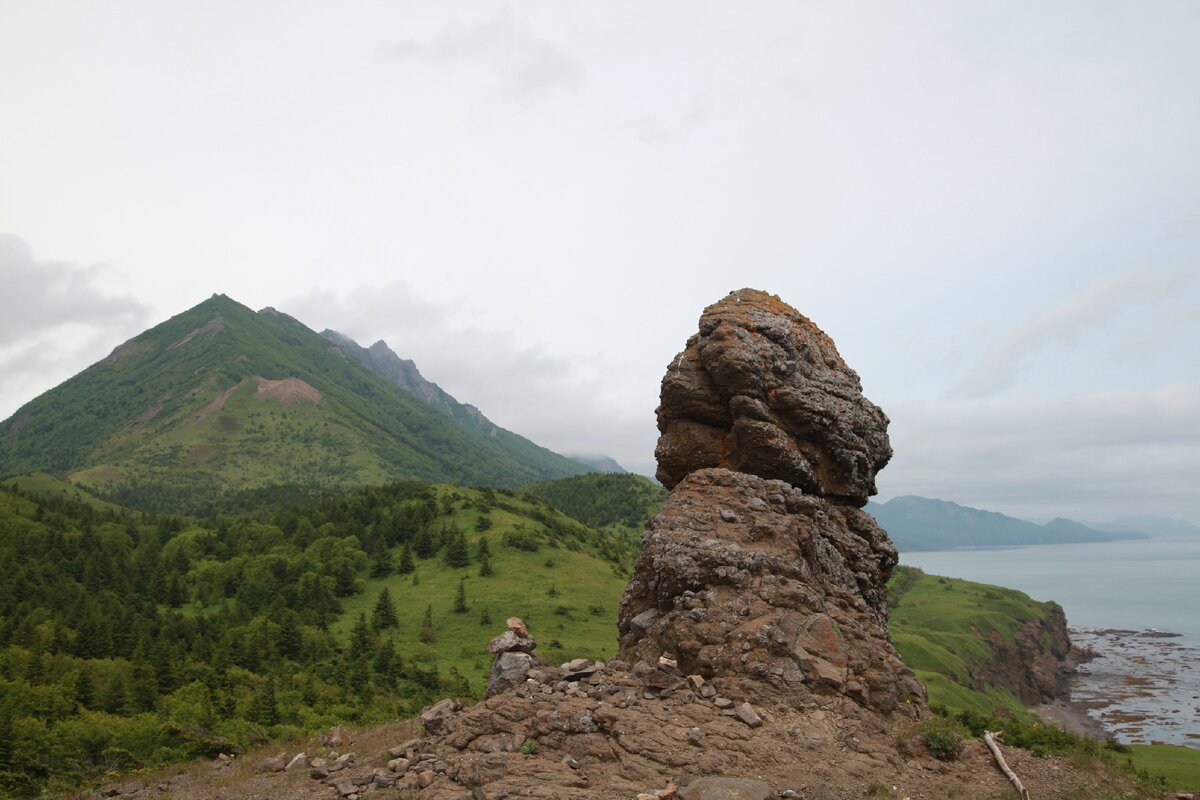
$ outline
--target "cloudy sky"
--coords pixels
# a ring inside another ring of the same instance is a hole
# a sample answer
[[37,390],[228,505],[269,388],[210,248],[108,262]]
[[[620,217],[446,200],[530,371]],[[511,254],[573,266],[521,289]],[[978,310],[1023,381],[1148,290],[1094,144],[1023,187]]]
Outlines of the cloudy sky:
[[334,327],[367,344],[382,338],[450,392],[500,423],[560,452],[607,452],[632,470],[652,474],[658,382],[705,306],[742,285],[773,291],[825,328],[891,420],[896,457],[880,477],[881,499],[914,492],[1035,519],[1164,514],[1200,522],[1200,52],[1200,3],[1184,2],[609,2],[229,2],[0,0],[0,417],[91,363],[133,334],[220,291],[256,309],[271,304],[315,328]]

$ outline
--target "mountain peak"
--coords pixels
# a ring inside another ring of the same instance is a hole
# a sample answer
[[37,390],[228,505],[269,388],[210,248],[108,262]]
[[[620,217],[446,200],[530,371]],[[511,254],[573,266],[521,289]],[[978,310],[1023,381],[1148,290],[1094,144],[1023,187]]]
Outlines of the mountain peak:
[[[583,467],[506,431],[494,434],[495,426],[468,425],[432,407],[378,372],[370,354],[345,337],[321,336],[292,317],[269,306],[257,313],[223,294],[216,294],[129,340],[104,359],[22,407],[7,423],[0,423],[0,474],[42,470],[119,495],[128,502],[178,508],[227,491],[276,484],[354,486],[405,478],[509,487],[583,472]],[[457,403],[410,366],[411,380]]]

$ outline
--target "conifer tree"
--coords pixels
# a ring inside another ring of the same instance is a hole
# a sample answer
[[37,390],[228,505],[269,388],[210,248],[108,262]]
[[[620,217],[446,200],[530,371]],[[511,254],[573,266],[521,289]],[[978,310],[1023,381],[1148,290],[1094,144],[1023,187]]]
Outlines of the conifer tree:
[[420,634],[421,641],[427,644],[433,643],[437,638],[436,633],[433,627],[432,614],[432,605],[428,604],[423,619]]
[[388,628],[398,628],[398,618],[388,588],[384,587],[379,595],[372,614],[371,626],[374,630],[378,631]]
[[250,720],[266,727],[270,727],[279,723],[280,717],[277,703],[275,681],[273,676],[269,676],[264,687],[255,696],[246,714]]
[[413,573],[415,569],[415,563],[414,563],[411,549],[407,541],[403,546],[398,567],[397,572],[402,575]]
[[91,667],[85,664],[78,672],[74,684],[73,691],[77,703],[82,707],[86,709],[91,709],[95,707],[95,698],[94,685]]
[[119,672],[114,672],[104,689],[100,702],[100,706],[106,713],[119,715],[125,713],[128,703],[128,696],[124,680]]
[[371,574],[372,578],[382,578],[386,577],[392,573],[394,568],[392,557],[390,551],[385,547],[380,547],[377,551],[372,561]]
[[147,664],[137,662],[133,669],[132,692],[132,701],[135,708],[140,711],[153,711],[159,692],[154,670]]
[[434,552],[434,544],[432,535],[427,526],[423,526],[416,536],[413,543],[413,550],[416,556],[423,559],[430,558]]
[[455,568],[464,568],[469,566],[470,560],[465,535],[461,530],[455,528],[448,531],[445,558],[445,563],[449,566]]
[[495,574],[491,559],[490,545],[486,536],[481,536],[477,548],[477,555],[480,565],[479,575],[482,577],[490,577]]
[[487,626],[492,624],[492,619],[488,608],[485,604],[482,608],[479,621],[481,626]]
[[276,644],[276,649],[280,656],[292,660],[298,660],[301,655],[303,641],[298,618],[294,611],[286,609],[279,614],[279,627]]
[[469,610],[466,602],[465,583],[465,579],[461,577],[456,593],[454,608],[454,613],[464,614]]
[[[0,775],[4,775],[12,770],[13,766],[12,760],[13,752],[13,714],[10,702],[1,702],[0,707]],[[37,510],[41,510],[40,504]]]
[[365,614],[361,613],[351,633],[350,651],[355,654],[364,654],[368,652],[371,645],[371,632]]
[[399,672],[399,657],[396,653],[393,641],[389,638],[384,641],[378,649],[372,666],[379,682],[387,688],[394,688]]

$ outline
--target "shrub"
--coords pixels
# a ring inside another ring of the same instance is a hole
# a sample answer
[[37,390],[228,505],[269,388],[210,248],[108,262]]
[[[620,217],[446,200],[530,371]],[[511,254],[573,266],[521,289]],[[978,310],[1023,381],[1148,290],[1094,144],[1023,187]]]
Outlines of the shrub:
[[944,727],[929,727],[920,733],[919,737],[936,759],[947,761],[956,759],[961,752],[963,745],[961,737],[955,732]]

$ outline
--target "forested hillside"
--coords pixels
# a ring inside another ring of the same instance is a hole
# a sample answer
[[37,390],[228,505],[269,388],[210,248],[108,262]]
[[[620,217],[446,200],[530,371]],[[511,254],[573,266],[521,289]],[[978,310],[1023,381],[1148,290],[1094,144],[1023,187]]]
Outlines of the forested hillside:
[[590,526],[597,527],[616,526],[641,530],[647,519],[657,514],[666,498],[668,492],[659,485],[642,476],[630,474],[593,473],[569,478],[532,484],[521,489],[522,495],[543,500],[564,513]]
[[588,528],[550,508],[503,492],[407,482],[371,488],[270,515],[227,517],[204,522],[110,508],[0,488],[0,680],[0,795],[30,796],[46,786],[72,786],[92,775],[224,751],[343,723],[366,723],[408,714],[438,695],[480,696],[489,660],[483,647],[497,628],[488,618],[523,612],[552,635],[546,643],[549,656],[603,655],[604,639],[615,640],[613,618],[637,542]]

